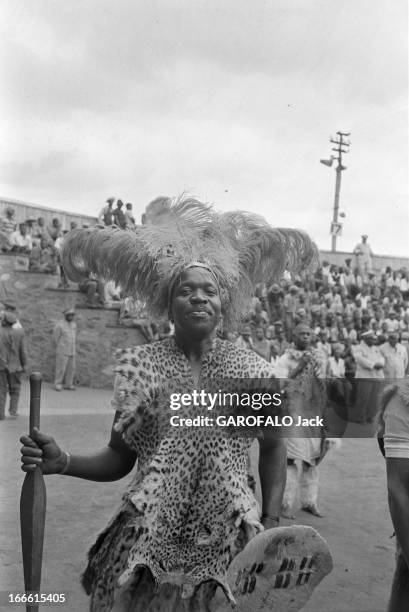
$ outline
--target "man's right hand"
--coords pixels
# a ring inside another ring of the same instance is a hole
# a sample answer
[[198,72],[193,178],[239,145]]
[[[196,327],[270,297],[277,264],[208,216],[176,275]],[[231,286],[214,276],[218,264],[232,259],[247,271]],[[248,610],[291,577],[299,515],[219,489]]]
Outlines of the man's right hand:
[[61,472],[66,465],[67,460],[67,456],[60,448],[55,441],[53,437],[41,432],[35,427],[32,436],[21,436],[20,441],[23,445],[20,450],[22,456],[21,458],[22,464],[21,469],[26,472],[33,472],[38,466],[42,470],[43,474],[57,474]]

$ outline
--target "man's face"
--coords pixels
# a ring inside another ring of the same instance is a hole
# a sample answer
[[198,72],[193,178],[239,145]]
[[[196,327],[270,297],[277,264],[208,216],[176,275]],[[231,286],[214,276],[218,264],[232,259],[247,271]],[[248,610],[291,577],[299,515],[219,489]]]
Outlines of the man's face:
[[311,330],[306,327],[302,327],[297,330],[296,330],[294,338],[295,343],[296,347],[302,350],[304,350],[309,346],[311,339]]
[[73,313],[69,313],[65,315],[65,319],[69,322],[73,321],[75,315]]
[[280,323],[280,325],[275,325],[274,327],[275,331],[275,335],[278,337],[281,337],[283,333],[283,327]]
[[391,346],[394,347],[395,347],[398,341],[398,336],[395,334],[390,334],[388,337],[388,341]]
[[242,337],[248,340],[250,338],[251,334],[251,329],[249,327],[245,327],[241,333]]
[[205,269],[199,267],[186,270],[182,275],[179,282],[175,287],[173,291],[171,309],[175,326],[175,331],[184,334],[189,333],[196,337],[204,337],[211,334],[216,327],[220,319],[221,311],[221,301],[216,280],[211,272]]
[[45,249],[46,248],[48,244],[46,239],[41,239],[40,243],[40,247],[43,249]]
[[20,225],[20,231],[21,235],[25,236],[27,232],[27,226],[25,224],[21,224],[23,225]]
[[264,331],[263,329],[259,327],[256,331],[256,337],[259,341],[260,340],[264,339]]
[[374,340],[373,336],[365,336],[364,338],[363,336],[363,340],[368,346],[372,346],[374,344]]

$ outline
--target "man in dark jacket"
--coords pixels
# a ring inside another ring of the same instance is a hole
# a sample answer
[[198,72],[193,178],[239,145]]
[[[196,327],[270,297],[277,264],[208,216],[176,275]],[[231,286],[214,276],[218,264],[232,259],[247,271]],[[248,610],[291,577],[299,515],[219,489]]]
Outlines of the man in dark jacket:
[[5,407],[8,393],[10,397],[9,412],[11,417],[17,417],[18,404],[20,393],[22,372],[25,370],[27,360],[25,348],[24,329],[12,328],[18,319],[13,312],[5,312],[1,323],[0,332],[0,420],[5,419]]

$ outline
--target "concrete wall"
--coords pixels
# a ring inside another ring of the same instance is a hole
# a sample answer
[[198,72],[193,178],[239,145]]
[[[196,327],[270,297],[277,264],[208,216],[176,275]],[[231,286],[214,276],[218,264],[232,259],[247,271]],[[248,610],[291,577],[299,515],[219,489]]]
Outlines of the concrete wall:
[[[402,268],[405,268],[409,270],[409,257],[382,255],[374,255],[373,262],[374,271],[379,272],[389,266],[390,266],[392,270],[398,270]],[[321,261],[325,260],[332,264],[341,266],[345,264],[345,258],[353,258],[352,253],[340,251],[334,253],[333,251],[320,250],[320,257]]]
[[117,311],[102,309],[84,309],[85,295],[75,290],[55,290],[58,280],[56,276],[22,271],[15,268],[23,268],[26,257],[11,255],[0,255],[0,300],[12,296],[19,308],[19,318],[26,332],[29,361],[29,371],[40,370],[47,381],[53,381],[54,355],[51,339],[52,330],[58,319],[62,318],[62,311],[69,306],[79,305],[76,318],[78,328],[77,369],[76,377],[78,384],[99,388],[112,386],[113,375],[112,370],[115,360],[112,355],[117,348],[131,346],[142,343],[142,338],[137,330],[115,326],[118,315]]
[[42,216],[45,220],[47,225],[51,225],[52,218],[59,218],[62,224],[62,230],[69,230],[71,221],[73,221],[77,223],[79,227],[86,225],[93,225],[97,222],[97,217],[64,211],[50,208],[17,200],[0,197],[0,214],[4,214],[5,207],[11,206],[15,211],[16,222],[20,223],[31,217],[37,218]]

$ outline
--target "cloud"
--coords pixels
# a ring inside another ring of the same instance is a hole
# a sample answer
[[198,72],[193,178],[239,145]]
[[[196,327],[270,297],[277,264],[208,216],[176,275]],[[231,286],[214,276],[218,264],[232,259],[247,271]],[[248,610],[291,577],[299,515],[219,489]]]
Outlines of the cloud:
[[[352,145],[342,183],[341,202],[347,213],[342,244],[353,245],[365,221],[369,233],[383,242],[385,232],[381,231],[386,205],[397,227],[402,227],[407,183],[407,63],[406,2],[356,0],[352,3],[338,3],[321,0],[245,0],[192,0],[90,1],[57,3],[51,0],[17,0],[3,2],[2,48],[4,91],[1,102],[0,125],[3,137],[0,143],[1,192],[6,196],[95,213],[110,193],[134,202],[138,212],[157,193],[174,194],[186,189],[217,203],[218,208],[240,207],[259,211],[275,224],[305,226],[321,243],[328,243],[335,174],[319,164],[319,159],[330,154],[329,135],[339,129],[352,132]],[[391,242],[406,252],[406,238],[399,236]]]

